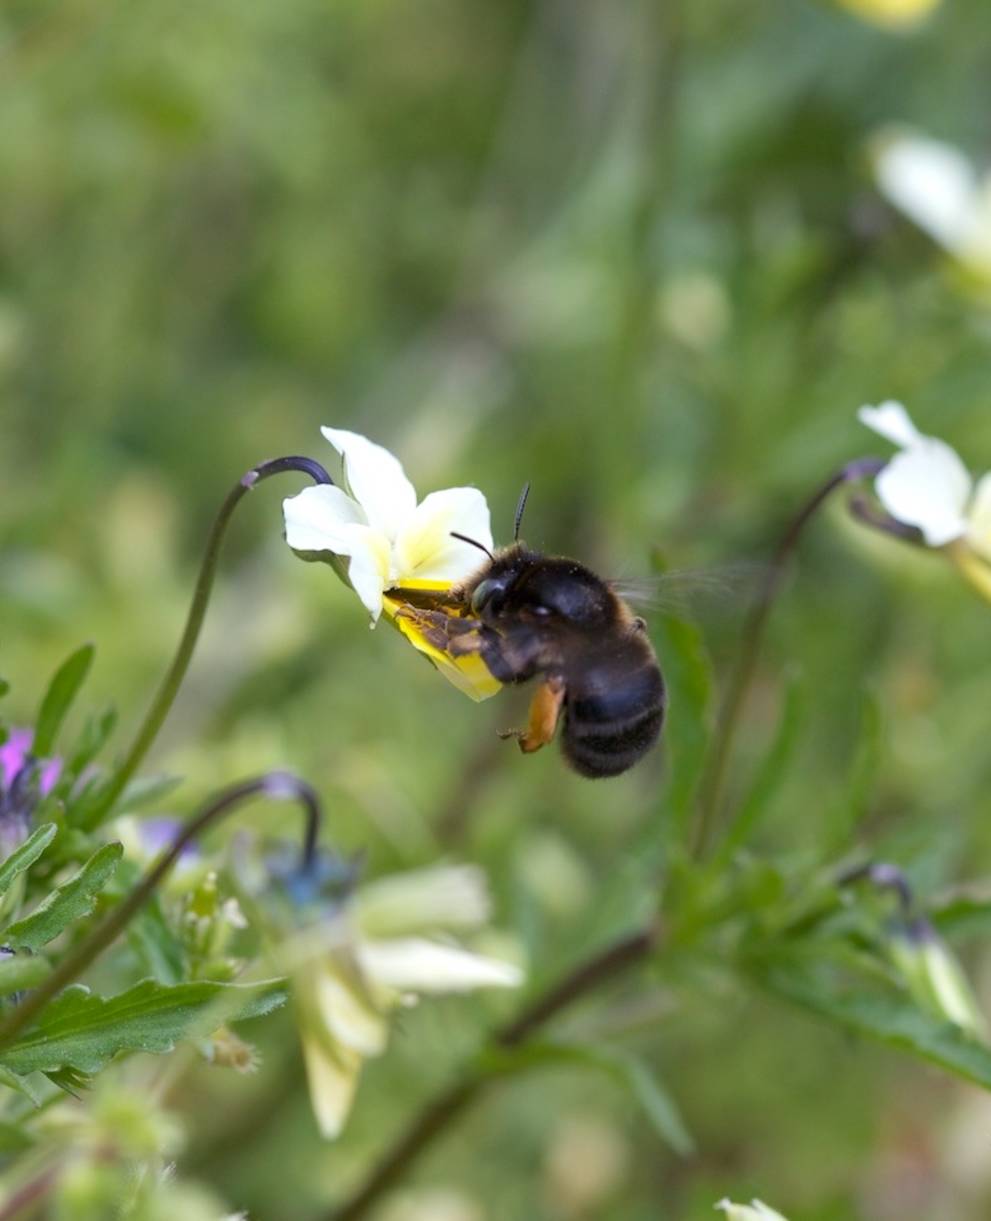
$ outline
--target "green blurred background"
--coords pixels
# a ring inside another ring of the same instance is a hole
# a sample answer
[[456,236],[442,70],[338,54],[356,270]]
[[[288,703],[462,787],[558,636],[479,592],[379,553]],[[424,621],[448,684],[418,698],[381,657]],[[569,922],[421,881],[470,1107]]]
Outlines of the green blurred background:
[[[980,155],[987,151],[991,42],[985,0],[952,0],[919,30],[893,35],[812,0],[637,0],[608,4],[584,0],[207,0],[203,3],[8,0],[0,12],[0,412],[2,663],[20,717],[30,718],[52,666],[81,638],[99,644],[90,700],[120,705],[119,749],[171,653],[209,520],[227,489],[253,462],[289,452],[330,460],[320,423],[360,430],[399,453],[419,491],[471,482],[485,490],[504,541],[522,481],[533,481],[525,533],[531,545],[576,554],[610,576],[761,561],[790,510],[843,461],[888,449],[855,422],[858,405],[894,396],[980,470],[991,466],[987,379],[991,315],[957,285],[938,250],[886,208],[873,189],[865,145],[882,124],[905,120]],[[300,483],[263,486],[239,513],[192,676],[158,746],[155,766],[187,776],[170,809],[183,814],[210,788],[271,765],[298,770],[325,794],[334,844],[367,850],[371,873],[447,858],[483,863],[497,893],[497,925],[522,943],[536,980],[550,977],[627,918],[618,881],[635,868],[630,849],[665,820],[662,758],[601,786],[567,774],[555,750],[524,760],[493,734],[523,713],[519,692],[474,708],[384,627],[370,634],[361,606],[323,567],[298,565],[281,540],[280,499]],[[975,1221],[991,1213],[991,1105],[979,1094],[747,994],[698,964],[687,981],[656,971],[569,1018],[568,1028],[643,1049],[680,1100],[701,1152],[680,1162],[608,1080],[556,1070],[500,1088],[433,1152],[381,1214],[390,1221],[645,1221],[705,1218],[717,1197],[761,1195],[796,1221]],[[799,759],[764,825],[761,847],[802,859],[826,829],[855,749],[864,690],[876,690],[885,716],[883,778],[859,842],[906,867],[924,892],[991,873],[986,608],[941,564],[859,531],[836,505],[809,532],[769,640],[733,784],[771,733],[786,672],[800,669],[811,692]],[[288,1016],[256,1029],[267,1056],[258,1076],[231,1081],[206,1069],[183,1076],[170,1099],[192,1128],[180,1169],[209,1181],[255,1219],[309,1218],[346,1187],[509,1002],[503,997],[435,1002],[403,1017],[389,1056],[369,1068],[351,1128],[337,1147],[316,1138]],[[700,609],[718,674],[732,661],[743,593]],[[991,1002],[991,960],[975,945],[968,965]]]

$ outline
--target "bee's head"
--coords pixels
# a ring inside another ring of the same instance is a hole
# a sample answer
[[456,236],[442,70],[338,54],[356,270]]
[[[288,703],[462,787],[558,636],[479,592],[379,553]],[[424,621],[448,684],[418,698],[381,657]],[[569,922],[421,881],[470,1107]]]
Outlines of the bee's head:
[[608,622],[614,611],[615,601],[605,583],[577,562],[563,558],[542,556],[517,545],[498,555],[479,575],[476,583],[469,591],[472,614],[494,626],[500,621],[526,621],[551,625],[566,623],[584,628]]

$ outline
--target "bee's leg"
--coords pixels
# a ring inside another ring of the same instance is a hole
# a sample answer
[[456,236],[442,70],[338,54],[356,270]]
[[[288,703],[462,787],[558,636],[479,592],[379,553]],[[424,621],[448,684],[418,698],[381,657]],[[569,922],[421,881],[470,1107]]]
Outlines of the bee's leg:
[[505,738],[516,737],[521,750],[525,753],[534,753],[553,739],[564,701],[566,691],[563,679],[558,676],[548,676],[539,684],[530,706],[528,725],[526,729],[505,731],[501,732],[499,736]]
[[397,611],[397,616],[412,621],[420,631],[426,641],[434,647],[455,657],[482,651],[482,642],[478,631],[482,626],[481,621],[449,615],[443,612],[406,606]]

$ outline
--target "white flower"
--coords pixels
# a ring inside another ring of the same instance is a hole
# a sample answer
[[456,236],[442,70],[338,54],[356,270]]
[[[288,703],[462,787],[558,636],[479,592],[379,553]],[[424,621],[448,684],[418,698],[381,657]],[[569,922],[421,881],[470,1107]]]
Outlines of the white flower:
[[899,130],[880,136],[874,154],[874,168],[879,188],[888,200],[964,266],[980,277],[991,279],[991,175],[981,175],[963,153],[954,147],[910,130]]
[[736,1204],[725,1198],[714,1205],[715,1209],[722,1209],[727,1221],[788,1221],[781,1214],[768,1206],[758,1199],[753,1199],[750,1205]]
[[344,488],[326,485],[312,486],[283,502],[287,543],[298,552],[327,552],[349,559],[347,578],[376,623],[383,609],[383,593],[398,586],[427,580],[452,584],[464,579],[479,567],[482,557],[478,549],[452,536],[453,530],[472,538],[490,550],[493,546],[488,505],[480,490],[463,486],[429,494],[418,506],[416,492],[394,455],[356,433],[323,427],[321,431],[343,458]]
[[876,25],[890,29],[898,29],[909,28],[919,23],[939,6],[940,0],[837,0],[842,6]]
[[315,485],[284,501],[285,533],[289,546],[299,554],[327,553],[369,611],[373,627],[383,612],[419,651],[427,655],[455,686],[478,701],[501,689],[477,654],[454,659],[429,644],[409,618],[396,616],[404,603],[403,590],[446,590],[470,577],[485,559],[479,548],[452,536],[452,531],[467,536],[490,551],[493,546],[489,510],[484,496],[477,488],[461,487],[430,493],[420,502],[397,457],[357,433],[324,427],[321,431],[343,458],[342,486]]
[[975,482],[955,450],[943,441],[919,433],[901,403],[887,401],[876,407],[864,405],[857,414],[861,422],[899,447],[900,451],[876,477],[875,490],[884,508],[899,522],[919,528],[928,546],[941,547],[958,540],[965,540],[972,550],[987,560],[991,560],[991,474],[985,474]]
[[[513,964],[474,953],[443,937],[447,930],[481,924],[490,908],[483,874],[475,869],[435,867],[390,878],[367,886],[367,903],[358,894],[348,915],[343,915],[329,932],[333,943],[328,947],[326,935],[306,941],[293,971],[301,1021],[301,1036],[312,1105],[322,1134],[329,1139],[339,1135],[351,1106],[364,1059],[381,1054],[387,1045],[390,1013],[400,1005],[414,1003],[419,995],[458,993],[489,987],[516,987],[522,982],[522,972]],[[401,897],[410,904],[404,929],[400,908]],[[449,900],[442,911],[434,896],[439,894]],[[379,935],[387,926],[390,936]]]

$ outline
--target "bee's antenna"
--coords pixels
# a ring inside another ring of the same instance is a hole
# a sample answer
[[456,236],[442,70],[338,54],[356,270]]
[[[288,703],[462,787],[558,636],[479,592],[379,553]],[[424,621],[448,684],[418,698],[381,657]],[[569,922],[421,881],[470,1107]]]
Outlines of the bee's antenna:
[[524,485],[517,506],[514,521],[514,541],[518,541],[522,519],[526,505],[530,490],[530,483],[528,480]]
[[494,560],[494,555],[485,545],[470,537],[454,531],[450,531],[450,536],[474,546],[482,551],[492,560]]

